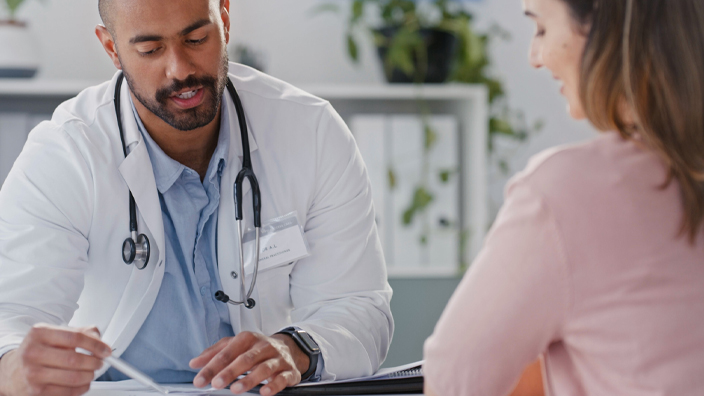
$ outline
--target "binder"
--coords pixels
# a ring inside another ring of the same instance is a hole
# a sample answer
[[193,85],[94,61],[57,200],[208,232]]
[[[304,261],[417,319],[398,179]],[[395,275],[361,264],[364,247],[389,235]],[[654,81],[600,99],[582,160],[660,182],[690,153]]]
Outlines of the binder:
[[383,371],[373,376],[350,380],[313,383],[306,383],[298,386],[286,388],[278,394],[285,396],[290,395],[374,395],[383,394],[387,395],[392,394],[419,394],[423,393],[423,386],[424,382],[423,377],[422,362],[418,362],[411,365],[404,366],[396,370],[392,369]]

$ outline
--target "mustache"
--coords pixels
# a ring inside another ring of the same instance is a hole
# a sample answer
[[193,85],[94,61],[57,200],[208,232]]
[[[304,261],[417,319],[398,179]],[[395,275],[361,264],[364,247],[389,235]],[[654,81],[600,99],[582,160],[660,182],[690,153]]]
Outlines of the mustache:
[[216,91],[217,80],[215,77],[206,75],[207,76],[197,77],[192,75],[183,80],[174,80],[169,86],[158,89],[155,95],[155,99],[160,103],[164,104],[173,94],[186,88],[201,86],[205,89],[209,89],[212,93]]

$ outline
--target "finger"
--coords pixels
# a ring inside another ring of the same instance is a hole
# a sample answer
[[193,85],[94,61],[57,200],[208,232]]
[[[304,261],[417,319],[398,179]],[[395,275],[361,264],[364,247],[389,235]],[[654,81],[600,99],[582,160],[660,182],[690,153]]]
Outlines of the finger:
[[72,349],[81,348],[86,350],[100,358],[108,357],[112,352],[109,346],[100,340],[92,336],[85,334],[78,329],[70,329],[47,326],[35,326],[30,331],[28,337],[31,343],[37,342],[47,345],[61,348]]
[[191,368],[201,368],[205,366],[211,359],[225,347],[232,338],[228,337],[229,338],[224,338],[219,341],[206,349],[198,356],[194,358],[188,363]]
[[66,387],[53,385],[49,385],[42,388],[34,393],[36,394],[58,396],[78,396],[82,395],[86,393],[90,390],[90,385],[83,386],[74,388],[70,387]]
[[35,365],[60,369],[69,369],[77,371],[87,371],[94,372],[102,367],[102,360],[94,356],[90,356],[67,349],[60,349],[43,345],[32,345],[26,349],[23,354],[23,358],[25,362]]
[[[266,379],[273,377],[285,369],[292,369],[281,357],[277,357],[266,360],[259,364],[244,378],[236,382],[231,388],[233,393],[241,393],[252,389]],[[213,386],[218,388],[217,384],[223,383],[228,384],[226,382],[230,375],[236,374],[235,362],[229,366],[213,380]],[[240,375],[238,374],[230,378],[235,379]]]
[[90,384],[93,379],[94,375],[92,371],[77,371],[40,367],[30,369],[31,373],[30,380],[37,384],[74,388],[83,387]]
[[[220,354],[216,355],[213,359],[203,370],[210,368],[208,374],[212,374],[211,378],[218,377],[218,381],[212,380],[213,387],[221,389],[237,379],[241,375],[248,371],[252,370],[259,364],[278,355],[278,351],[269,344],[268,343],[257,344],[250,349],[239,353],[230,353],[228,349],[223,350]],[[239,352],[239,350],[234,351]]]
[[[213,356],[201,370],[194,380],[195,387],[201,387],[211,382],[213,378],[236,359],[243,354],[249,353],[252,346],[258,340],[253,334],[241,333],[235,337],[230,339],[226,346]],[[253,365],[248,367],[245,371],[250,369]]]
[[296,375],[294,371],[285,371],[280,373],[274,378],[270,378],[267,385],[260,389],[260,394],[263,396],[270,396],[280,392],[288,386],[294,386],[300,382],[300,375]]
[[88,335],[92,336],[97,339],[101,339],[101,335],[99,329],[95,326],[91,326],[89,327],[81,328],[80,330],[84,333]]

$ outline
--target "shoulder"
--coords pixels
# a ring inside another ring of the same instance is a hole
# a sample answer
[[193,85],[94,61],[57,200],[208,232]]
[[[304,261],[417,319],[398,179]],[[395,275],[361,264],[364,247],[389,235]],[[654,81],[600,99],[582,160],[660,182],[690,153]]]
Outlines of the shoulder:
[[230,62],[229,67],[229,76],[237,90],[242,96],[247,96],[250,100],[255,99],[271,102],[278,102],[279,105],[290,105],[317,108],[326,108],[329,104],[327,101],[306,92],[288,83],[254,69],[247,66],[236,63]]
[[607,197],[614,193],[618,194],[630,189],[639,189],[644,186],[656,186],[664,182],[667,177],[666,168],[654,153],[629,140],[623,139],[617,132],[607,132],[588,142],[557,147],[543,151],[532,158],[524,170],[520,172],[512,179],[507,188],[507,195],[514,186],[525,184],[549,201],[569,200],[573,202],[599,202],[598,197]]

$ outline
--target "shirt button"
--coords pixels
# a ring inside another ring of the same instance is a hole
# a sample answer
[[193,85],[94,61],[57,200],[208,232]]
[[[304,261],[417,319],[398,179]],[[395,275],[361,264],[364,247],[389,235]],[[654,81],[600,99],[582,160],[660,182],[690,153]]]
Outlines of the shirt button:
[[205,296],[208,289],[206,286],[204,286],[200,288],[200,292],[202,296]]

